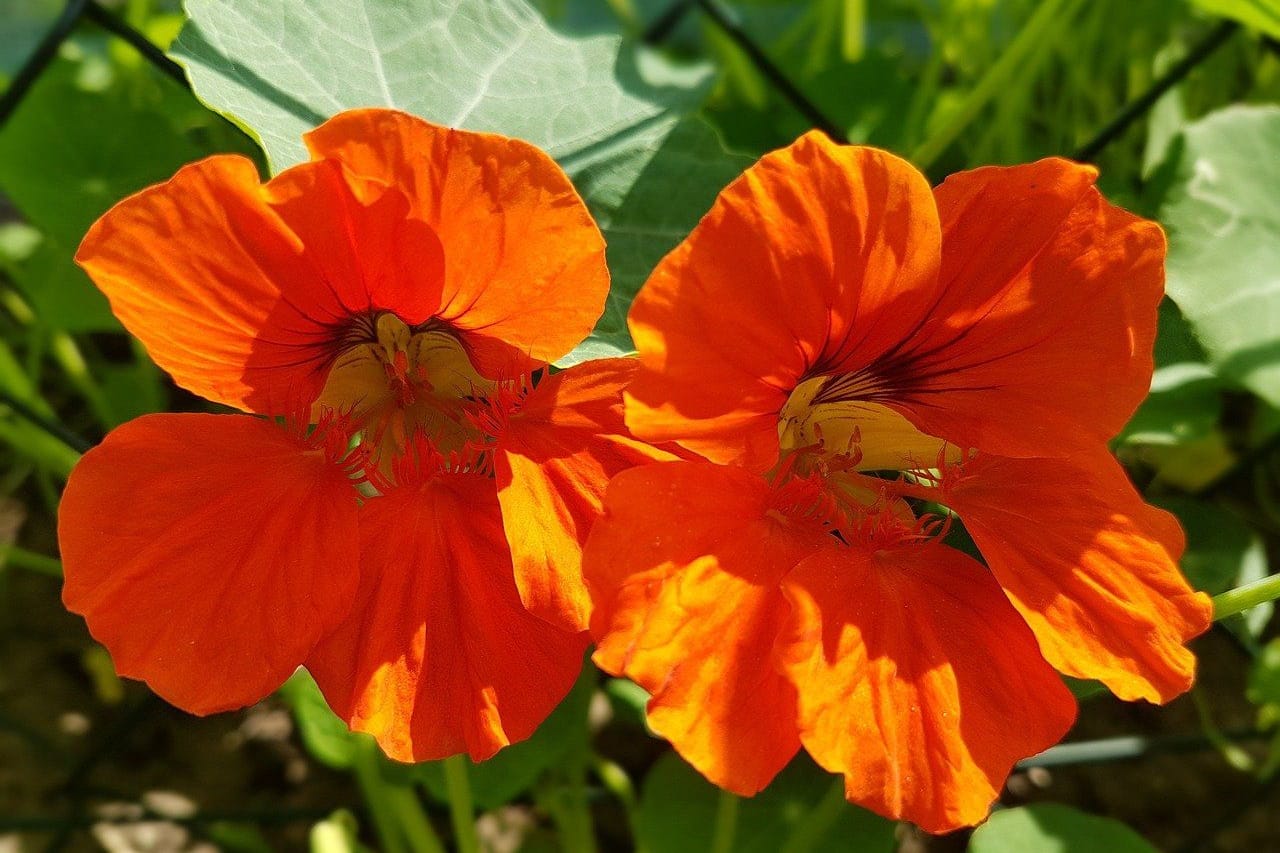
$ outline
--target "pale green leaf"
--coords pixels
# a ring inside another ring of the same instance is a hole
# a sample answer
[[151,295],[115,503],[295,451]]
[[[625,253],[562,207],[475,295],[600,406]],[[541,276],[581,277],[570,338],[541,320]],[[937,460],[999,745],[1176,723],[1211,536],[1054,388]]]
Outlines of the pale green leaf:
[[620,38],[606,35],[576,38],[555,31],[529,6],[516,0],[476,3],[459,0],[403,0],[394,4],[363,0],[286,0],[270,4],[248,4],[227,0],[187,0],[189,22],[174,45],[173,56],[186,67],[197,93],[211,106],[246,127],[260,139],[276,171],[307,158],[300,134],[336,113],[357,107],[392,106],[449,126],[504,133],[531,141],[562,162],[597,159],[604,150],[618,147],[674,111],[683,112],[699,102],[709,69],[699,66],[674,71],[656,57],[624,48]]
[[1236,107],[1221,110],[1187,127],[1176,157],[1175,176],[1161,209],[1161,218],[1169,230],[1168,290],[1208,354],[1209,360],[1220,376],[1239,382],[1274,404],[1280,404],[1280,107]]

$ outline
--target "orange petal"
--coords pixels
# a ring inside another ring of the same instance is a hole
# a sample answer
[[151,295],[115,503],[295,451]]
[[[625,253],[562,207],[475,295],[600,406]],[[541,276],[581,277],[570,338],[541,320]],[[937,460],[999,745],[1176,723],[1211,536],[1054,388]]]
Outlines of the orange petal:
[[1062,672],[1076,677],[1102,680],[1119,698],[1164,702],[1188,690],[1194,678],[1195,658],[1183,644],[1207,629],[1213,616],[1210,598],[1191,589],[1176,567],[1184,545],[1181,532],[1172,515],[1144,503],[1117,462],[1103,450],[1076,460],[1054,459],[1026,460],[981,456],[966,465],[961,480],[942,497],[960,516],[1008,596],[1036,634],[1045,657]]
[[202,715],[249,705],[273,691],[301,664],[321,636],[344,618],[357,585],[356,494],[343,470],[272,423],[248,417],[195,414],[147,415],[113,430],[99,447],[87,452],[69,479],[59,510],[59,542],[65,569],[64,601],[69,610],[85,615],[91,634],[109,650],[120,675],[145,680],[158,695],[186,710]]
[[601,513],[606,486],[613,475],[641,463],[675,459],[673,455],[633,439],[622,420],[622,390],[634,374],[637,363],[633,358],[589,361],[543,379],[504,426],[494,459],[504,526],[512,551],[516,580],[524,605],[531,611],[569,630],[587,629],[591,603],[581,575],[581,549],[593,524]]
[[562,357],[586,337],[603,311],[609,283],[602,236],[569,179],[548,155],[526,142],[497,135],[449,129],[394,110],[363,109],[340,114],[306,135],[306,143],[315,156],[338,159],[357,173],[399,187],[413,202],[415,214],[431,225],[445,246],[445,284],[440,318],[462,334],[480,371],[495,378],[509,372],[514,354],[547,363]]
[[647,714],[651,727],[715,784],[744,796],[762,789],[798,750],[794,689],[771,665],[771,649],[789,609],[777,586],[780,578],[815,547],[812,537],[799,535],[781,521],[768,517],[768,484],[745,470],[695,462],[669,462],[634,468],[617,475],[608,487],[605,516],[594,527],[584,553],[584,569],[593,600],[592,633],[598,644],[594,659],[606,671],[631,678],[652,693]]
[[847,799],[888,817],[912,821],[929,832],[944,832],[983,821],[1014,763],[1059,741],[1075,719],[1075,700],[1037,650],[1034,638],[987,571],[972,559],[948,547],[929,542],[873,552],[834,545],[803,561],[782,583],[794,611],[777,649],[786,672],[798,688],[802,743],[825,769],[844,774]]
[[372,734],[391,758],[408,762],[435,760],[466,751],[474,760],[484,760],[504,746],[527,738],[568,692],[580,670],[587,643],[585,635],[559,630],[524,610],[517,594],[492,479],[470,474],[441,475],[421,485],[404,487],[366,503],[361,510],[360,551],[363,582],[348,620],[320,644],[307,664],[334,710],[356,730]]
[[954,175],[935,190],[943,230],[940,296],[928,319],[902,350],[870,368],[891,377],[901,372],[904,391],[891,399],[922,431],[970,447],[1010,456],[1064,456],[1114,438],[1149,390],[1158,303],[1163,293],[1164,236],[1159,226],[1109,204],[1093,186],[1095,170],[1058,158],[1010,168],[990,167]]
[[242,156],[215,156],[183,168],[170,180],[119,202],[92,226],[78,250],[77,260],[108,297],[117,316],[179,385],[216,402],[251,411],[286,414],[315,398],[352,314],[382,307],[418,323],[438,307],[442,259],[438,240],[424,224],[407,220],[408,204],[397,192],[342,173],[335,163],[309,163],[290,169],[263,187],[253,164]]
[[799,380],[834,363],[857,359],[868,363],[906,336],[933,296],[939,257],[939,227],[932,195],[924,177],[904,161],[875,149],[836,145],[815,131],[783,150],[768,154],[722,192],[711,210],[689,237],[660,263],[634,302],[628,322],[644,365],[627,396],[627,420],[637,435],[653,441],[673,440],[717,462],[736,462],[762,471],[776,459],[778,414]]

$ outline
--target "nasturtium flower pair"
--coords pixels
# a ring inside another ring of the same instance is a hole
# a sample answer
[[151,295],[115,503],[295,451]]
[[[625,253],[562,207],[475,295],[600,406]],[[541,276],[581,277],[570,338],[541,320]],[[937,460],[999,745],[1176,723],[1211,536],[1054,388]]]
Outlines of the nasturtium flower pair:
[[608,293],[603,238],[565,175],[544,153],[515,139],[444,129],[392,110],[344,112],[306,136],[313,158],[261,184],[253,163],[239,156],[213,156],[116,205],[89,231],[77,255],[125,325],[182,387],[248,415],[164,414],[146,416],[117,428],[75,468],[64,493],[59,525],[67,607],[82,614],[123,675],[145,680],[161,697],[199,714],[241,707],[263,698],[305,664],[335,711],[401,761],[435,759],[465,751],[477,760],[529,735],[568,692],[582,665],[588,604],[579,564],[580,550],[610,475],[637,462],[670,457],[630,438],[622,420],[621,391],[636,366],[629,360],[601,360],[548,376],[544,365],[565,355],[590,332]]
[[[1160,229],[1103,201],[1089,168],[1059,160],[957,174],[934,191],[909,164],[874,149],[837,145],[814,133],[764,158],[724,191],[702,223],[655,270],[629,315],[640,357],[547,368],[588,334],[608,292],[602,238],[568,180],[546,155],[516,140],[437,127],[391,110],[361,110],[339,115],[306,136],[313,159],[262,184],[246,159],[212,157],[115,206],[88,234],[78,256],[126,326],[181,386],[246,414],[146,416],[117,429],[72,472],[59,520],[68,607],[83,614],[122,674],[143,679],[171,702],[200,714],[247,705],[272,691],[300,664],[311,670],[335,711],[397,758],[483,757],[531,733],[572,684],[590,640],[599,666],[648,688],[650,725],[714,783],[744,795],[761,790],[801,747],[845,780],[849,800],[937,832],[981,821],[1013,763],[1058,741],[1074,720],[1075,703],[1055,671],[1102,681],[1121,697],[1164,701],[1189,688],[1195,663],[1183,644],[1208,626],[1210,604],[1177,574],[1183,536],[1172,516],[1144,504],[1106,448],[1148,389],[1164,248]],[[950,545],[958,516],[986,563]]]

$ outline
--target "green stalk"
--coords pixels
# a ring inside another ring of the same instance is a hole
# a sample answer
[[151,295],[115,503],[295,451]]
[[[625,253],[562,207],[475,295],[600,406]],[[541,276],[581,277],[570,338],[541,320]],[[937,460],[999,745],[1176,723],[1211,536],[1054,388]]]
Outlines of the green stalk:
[[624,768],[599,754],[592,754],[591,759],[593,770],[607,791],[613,794],[623,807],[636,848],[636,853],[643,853],[638,828],[638,800],[634,785]]
[[0,546],[0,567],[7,566],[12,566],[36,573],[59,579],[63,577],[62,565],[60,561],[52,557],[12,545]]
[[715,820],[714,832],[710,849],[711,853],[732,853],[736,833],[739,799],[736,795],[721,789],[719,796]]
[[1008,86],[1015,77],[1024,77],[1030,73],[1033,56],[1047,54],[1048,38],[1060,24],[1074,13],[1080,4],[1080,0],[1044,0],[1005,51],[968,94],[948,121],[910,155],[910,159],[922,170],[927,169],[970,124],[989,101]]
[[1251,608],[1280,598],[1280,574],[1276,574],[1222,593],[1213,597],[1215,621],[1240,613]]
[[55,332],[50,337],[50,353],[77,392],[81,394],[102,426],[109,429],[117,425],[116,421],[104,393],[92,375],[88,364],[75,340],[66,332]]
[[378,747],[371,737],[359,737],[355,746],[353,767],[356,780],[365,800],[383,853],[411,853],[400,827],[393,804],[394,795],[389,796],[392,786],[382,777],[378,765]]
[[446,853],[446,849],[429,820],[414,789],[403,785],[390,785],[384,790],[382,795],[399,828],[408,842],[409,848],[414,853]]
[[453,829],[454,827],[456,845],[459,853],[479,853],[480,848],[475,828],[475,815],[470,786],[466,758],[462,755],[455,755],[444,760],[443,764]]
[[0,442],[6,443],[18,450],[45,469],[65,479],[79,460],[80,454],[63,442],[49,434],[24,422],[0,420]]

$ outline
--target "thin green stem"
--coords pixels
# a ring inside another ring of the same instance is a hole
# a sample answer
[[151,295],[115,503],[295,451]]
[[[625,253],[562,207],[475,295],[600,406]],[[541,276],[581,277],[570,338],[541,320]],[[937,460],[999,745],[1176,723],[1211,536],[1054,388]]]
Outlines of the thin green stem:
[[968,94],[947,122],[912,152],[910,159],[922,170],[931,165],[976,118],[986,104],[1009,85],[1015,77],[1024,77],[1030,73],[1033,57],[1047,54],[1048,37],[1072,15],[1080,4],[1080,0],[1044,0],[1004,52]]
[[781,849],[782,853],[807,853],[812,850],[839,818],[847,807],[843,778],[837,778],[832,784],[819,802],[802,818]]
[[97,419],[107,430],[118,425],[103,391],[91,374],[88,363],[75,340],[66,332],[54,332],[50,338],[50,353],[72,385],[84,398]]
[[0,442],[6,443],[25,455],[42,468],[51,472],[65,479],[79,460],[80,454],[57,437],[25,421],[0,420]]
[[446,849],[427,816],[418,795],[413,788],[401,785],[390,785],[383,792],[383,797],[408,843],[409,849],[415,853],[446,853]]
[[452,822],[455,834],[456,845],[459,853],[479,853],[480,848],[475,828],[475,816],[466,757],[462,755],[456,755],[443,760],[443,766]]
[[36,573],[59,579],[63,577],[62,562],[52,557],[27,550],[17,546],[0,546],[0,566],[12,566]]
[[382,849],[383,853],[411,853],[398,821],[392,802],[394,795],[388,795],[393,786],[382,777],[378,764],[378,748],[372,738],[362,737],[357,739],[354,755],[354,771],[357,783],[361,790]]
[[[596,853],[595,829],[587,795],[587,774],[590,761],[590,747],[586,738],[574,739],[566,755],[565,761],[567,777],[567,814],[572,843],[570,849],[582,853]],[[586,715],[589,711],[589,703],[584,703],[581,725],[587,726]]]
[[638,800],[634,784],[624,768],[618,764],[598,754],[592,754],[591,763],[597,777],[606,789],[616,797],[623,807],[636,846],[636,853],[642,853],[638,829]]
[[1222,593],[1213,597],[1214,611],[1214,620],[1220,620],[1273,600],[1280,598],[1280,574],[1276,574]]
[[1204,736],[1230,766],[1243,772],[1251,772],[1254,768],[1254,762],[1249,753],[1228,739],[1215,722],[1202,690],[1197,686],[1192,689],[1191,694]]
[[719,796],[715,820],[714,832],[710,849],[711,853],[730,853],[734,848],[734,843],[737,827],[737,822],[739,799],[736,795],[721,789]]

